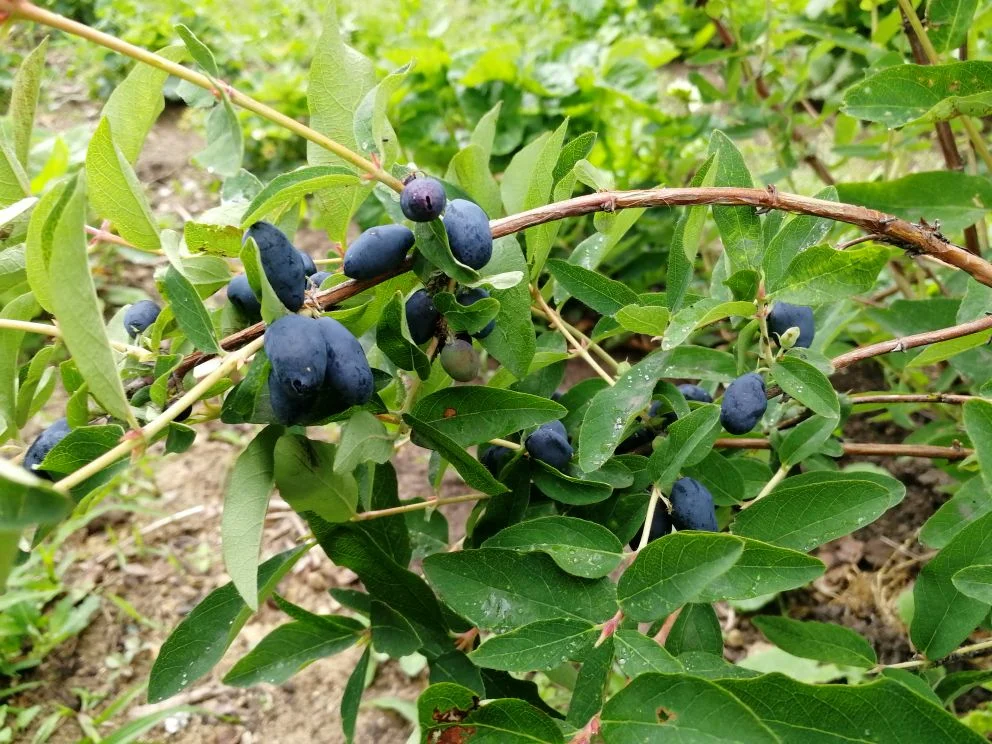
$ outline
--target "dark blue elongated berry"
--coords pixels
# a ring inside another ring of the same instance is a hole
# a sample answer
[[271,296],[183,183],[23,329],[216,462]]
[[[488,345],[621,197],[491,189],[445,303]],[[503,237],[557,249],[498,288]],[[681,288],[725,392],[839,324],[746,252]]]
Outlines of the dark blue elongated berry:
[[714,398],[704,389],[694,384],[678,384],[678,389],[687,401],[693,401],[703,403],[712,403]]
[[479,460],[494,477],[498,477],[503,468],[513,455],[513,451],[508,448],[497,445],[488,445],[480,448]]
[[799,327],[799,336],[795,343],[796,347],[808,348],[812,343],[815,333],[815,324],[813,310],[807,306],[794,305],[782,302],[776,302],[767,318],[769,333],[779,337],[792,327]]
[[245,318],[256,321],[261,319],[261,303],[252,290],[245,274],[240,274],[233,277],[230,281],[227,288],[227,297],[231,303]]
[[733,434],[743,434],[751,431],[764,414],[767,407],[764,379],[756,373],[748,373],[734,380],[725,390],[721,403],[721,423],[727,431]]
[[678,530],[691,530],[714,531],[718,530],[714,504],[712,495],[704,485],[695,479],[686,477],[678,480],[673,485],[670,498],[672,506],[671,521]]
[[365,353],[358,339],[340,322],[327,316],[321,316],[316,322],[326,347],[326,364],[324,380],[325,387],[335,391],[346,407],[368,403],[374,391],[374,378]]
[[264,348],[272,367],[270,378],[276,380],[286,394],[302,398],[314,395],[323,386],[328,360],[328,348],[320,332],[318,322],[312,318],[296,315],[286,315],[273,322],[265,331]]
[[403,225],[385,225],[371,228],[362,233],[349,247],[345,255],[343,265],[343,274],[354,279],[370,279],[395,269],[400,266],[415,241],[413,232]]
[[528,452],[532,457],[545,463],[561,471],[565,469],[572,457],[574,452],[566,437],[561,434],[560,428],[545,424],[534,431],[525,441],[525,446]]
[[425,289],[420,289],[411,295],[405,305],[405,313],[412,340],[415,344],[420,345],[430,340],[435,334],[440,315],[435,307],[432,299]]
[[160,308],[156,303],[150,300],[142,300],[131,305],[125,313],[123,321],[126,330],[132,338],[143,332],[154,323],[160,313]]
[[400,206],[405,217],[415,222],[429,222],[439,217],[445,209],[446,197],[443,186],[437,179],[425,178],[414,178],[406,184],[400,196]]
[[565,426],[561,420],[555,420],[543,425],[543,427],[549,428],[567,441],[568,435]]
[[[469,306],[482,299],[489,298],[490,294],[487,290],[480,288],[471,288],[461,291],[455,296],[458,303],[464,306]],[[472,335],[476,338],[480,339],[485,338],[492,333],[496,326],[496,321],[494,317],[482,330]]]
[[[653,541],[670,533],[672,529],[672,520],[663,502],[659,500],[657,504],[649,530],[648,535],[648,543]],[[631,550],[637,550],[641,542],[643,531],[643,524],[638,529],[636,533],[629,543]]]
[[306,286],[306,268],[301,254],[278,228],[268,222],[257,222],[251,226],[247,232],[247,236],[253,238],[259,249],[260,259],[264,273],[275,294],[285,307],[294,312],[303,306]]
[[297,249],[301,259],[305,276],[310,277],[317,273],[318,269],[311,256],[303,251]]
[[489,219],[484,210],[475,203],[461,199],[454,199],[449,203],[444,216],[444,224],[452,254],[461,263],[474,269],[480,269],[488,263],[492,254],[493,240],[489,225]]
[[269,403],[276,421],[285,426],[292,426],[304,423],[307,418],[316,394],[300,396],[286,389],[276,378],[274,374],[270,374],[268,382]]
[[24,468],[40,477],[51,480],[51,475],[45,471],[38,469],[41,464],[52,449],[68,435],[71,430],[65,418],[60,418],[36,437],[28,449],[22,462]]

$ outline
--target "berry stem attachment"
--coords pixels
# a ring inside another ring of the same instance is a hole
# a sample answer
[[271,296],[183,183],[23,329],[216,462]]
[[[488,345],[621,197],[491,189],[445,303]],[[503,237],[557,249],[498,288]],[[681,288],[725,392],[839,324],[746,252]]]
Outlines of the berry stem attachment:
[[788,474],[790,467],[784,464],[779,468],[756,496],[754,499],[742,505],[742,510],[752,505],[765,497],[775,489]]
[[650,536],[651,528],[658,503],[661,497],[661,493],[657,486],[653,486],[648,503],[648,507],[645,515],[645,519],[637,549],[638,554],[648,544]]

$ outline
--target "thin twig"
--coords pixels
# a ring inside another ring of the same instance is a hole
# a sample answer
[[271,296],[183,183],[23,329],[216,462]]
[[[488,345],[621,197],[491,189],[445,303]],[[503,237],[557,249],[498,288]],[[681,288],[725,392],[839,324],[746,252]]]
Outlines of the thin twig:
[[909,349],[986,331],[992,329],[992,316],[987,316],[976,320],[942,329],[903,337],[857,348],[833,358],[832,363],[835,370],[843,369],[865,359],[896,351],[903,351]]
[[615,384],[614,378],[601,367],[592,357],[589,352],[571,333],[565,326],[558,313],[548,305],[539,291],[532,287],[532,296],[552,323],[562,334],[573,348],[593,370],[611,386]]
[[450,497],[436,498],[410,504],[406,504],[396,507],[358,513],[353,516],[350,521],[364,521],[399,514],[429,509],[445,505],[485,500],[491,497],[487,494],[481,493],[473,493]]
[[109,243],[146,252],[147,250],[138,248],[123,238],[106,230],[86,225],[85,232],[95,238],[98,242]]
[[204,75],[154,53],[83,24],[37,6],[25,0],[0,0],[0,14],[7,12],[12,17],[36,22],[79,37],[154,67],[218,95],[217,85],[221,85],[232,103],[253,112],[327,150],[398,192],[403,190],[403,182],[384,171],[381,167],[321,133],[233,88],[228,84],[215,81]]
[[939,403],[960,405],[974,399],[979,399],[978,396],[955,394],[933,393],[935,394],[874,394],[850,396],[851,404],[883,404],[887,405],[898,403]]
[[909,661],[891,664],[881,664],[869,671],[876,673],[883,671],[885,669],[905,669],[931,666],[939,662],[943,662],[953,658],[957,658],[975,653],[992,649],[992,639],[960,647],[940,660],[917,659]]
[[[853,442],[842,442],[841,446],[845,455],[880,456],[889,456],[898,457],[903,456],[935,459],[962,460],[970,456],[974,450],[961,447]],[[742,449],[771,450],[772,446],[770,440],[761,438],[720,438],[715,441],[714,447],[728,449]]]
[[[14,330],[48,336],[55,338],[63,338],[63,333],[57,325],[10,319],[0,318],[0,329]],[[150,350],[114,341],[109,341],[110,346],[117,351],[137,357],[143,361],[151,359],[155,356]]]

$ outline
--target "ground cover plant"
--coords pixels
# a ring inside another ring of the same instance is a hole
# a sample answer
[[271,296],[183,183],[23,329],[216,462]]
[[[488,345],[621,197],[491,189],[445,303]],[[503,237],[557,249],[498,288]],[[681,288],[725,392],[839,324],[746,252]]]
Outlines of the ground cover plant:
[[[981,741],[990,726],[972,709],[992,675],[985,662],[992,611],[992,353],[987,208],[992,157],[985,142],[992,69],[980,31],[992,18],[968,0],[873,5],[833,28],[804,21],[774,27],[785,37],[816,39],[797,99],[786,93],[791,52],[752,59],[746,45],[774,28],[769,13],[757,12],[736,38],[721,2],[684,11],[701,43],[686,59],[720,70],[724,87],[694,71],[692,95],[756,106],[725,128],[687,109],[677,143],[688,162],[651,168],[675,119],[655,120],[649,138],[663,143],[613,163],[596,132],[575,126],[591,117],[584,109],[496,154],[505,114],[499,96],[477,115],[448,163],[406,157],[401,95],[415,68],[406,64],[380,77],[371,58],[349,46],[334,3],[325,11],[309,74],[307,125],[252,97],[223,76],[219,56],[187,24],[174,27],[176,42],[155,53],[25,1],[0,0],[5,29],[48,27],[136,60],[104,105],[81,163],[42,180],[55,154],[37,158],[32,135],[49,42],[44,40],[20,62],[0,134],[0,436],[12,456],[0,462],[0,577],[20,590],[24,568],[67,539],[65,526],[85,520],[146,448],[195,452],[197,427],[251,425],[251,437],[228,476],[221,530],[227,583],[206,595],[174,628],[156,656],[146,688],[150,704],[173,699],[211,671],[263,603],[276,605],[286,620],[235,662],[223,679],[228,686],[281,685],[307,665],[356,646],[363,652],[336,705],[350,742],[374,658],[424,657],[430,683],[416,701],[415,739],[432,742],[835,741]],[[844,623],[792,618],[782,598],[822,580],[826,546],[880,520],[907,497],[899,477],[857,456],[927,459],[940,474],[946,502],[912,530],[927,553],[904,550],[915,577],[892,601],[910,656],[883,659],[868,639]],[[134,168],[169,87],[204,115],[206,146],[194,160],[218,182],[214,206],[168,227],[156,220]],[[364,591],[336,591],[341,613],[319,614],[284,597],[295,564],[317,552],[358,576]],[[243,168],[246,147],[239,109],[306,142],[307,164],[262,180]],[[99,289],[93,263],[117,250],[160,256],[155,297],[115,307]],[[760,670],[725,659],[721,609],[742,614],[778,650],[781,671]],[[794,121],[800,115],[834,129],[835,153],[886,163],[870,180],[838,179]],[[463,484],[458,496],[401,498],[394,461],[406,447],[431,453],[425,493],[448,478]],[[276,490],[310,530],[292,550],[273,553],[262,540],[265,515]],[[758,130],[773,144],[775,169],[756,178],[737,139]],[[896,442],[848,433],[859,417],[877,413],[905,432]],[[22,434],[61,387],[64,416],[29,441]],[[841,374],[877,364],[878,389],[847,391]],[[900,175],[888,168],[916,140],[918,162],[945,165]],[[302,225],[323,233],[320,256],[297,249]],[[812,661],[822,678],[802,676],[785,659]],[[790,189],[801,178],[823,182],[801,194]],[[444,507],[471,504],[451,525]]]

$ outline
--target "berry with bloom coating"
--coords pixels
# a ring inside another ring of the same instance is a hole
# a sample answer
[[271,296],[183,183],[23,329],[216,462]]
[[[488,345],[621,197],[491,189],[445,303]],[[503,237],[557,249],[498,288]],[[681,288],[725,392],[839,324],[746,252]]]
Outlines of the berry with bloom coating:
[[239,274],[232,278],[227,287],[227,298],[231,303],[245,318],[255,321],[261,320],[261,303],[252,290],[245,274]]
[[794,305],[782,302],[776,302],[767,318],[768,329],[771,334],[780,337],[791,327],[798,327],[799,335],[794,347],[809,348],[814,338],[815,332],[815,326],[813,310],[807,306]]
[[564,433],[564,427],[557,421],[550,424],[543,425],[533,432],[525,441],[525,447],[531,456],[561,471],[565,469],[572,457],[574,452]]
[[415,241],[413,232],[403,225],[385,225],[371,228],[362,233],[347,249],[343,264],[343,274],[354,279],[370,279],[393,270],[400,266]]
[[132,338],[143,332],[154,323],[160,313],[160,308],[156,303],[150,300],[142,300],[130,306],[125,313],[123,321],[126,330]]
[[28,449],[22,462],[22,467],[40,477],[51,480],[51,474],[38,468],[52,449],[68,435],[71,430],[65,418],[60,418],[36,437]]
[[672,505],[672,522],[678,530],[688,530],[718,531],[713,498],[708,489],[695,479],[685,477],[676,481],[673,485],[670,498]]
[[272,367],[270,378],[275,380],[288,395],[302,398],[314,395],[323,384],[327,365],[327,348],[316,321],[312,318],[296,315],[286,315],[278,319],[266,328],[264,336],[264,348]]
[[307,267],[304,263],[301,253],[295,248],[283,232],[270,223],[264,222],[256,222],[248,229],[246,237],[251,237],[258,246],[261,264],[266,277],[275,294],[286,308],[294,312],[302,307],[305,296]]
[[725,391],[721,403],[720,420],[725,429],[732,434],[743,434],[751,431],[764,414],[767,407],[764,379],[758,373],[748,373],[734,380]]
[[336,392],[339,400],[347,407],[367,403],[371,398],[374,391],[374,378],[363,348],[357,338],[340,322],[327,316],[323,316],[315,320],[326,346],[325,386]]
[[435,307],[432,299],[425,289],[420,289],[411,295],[405,305],[405,313],[412,340],[415,344],[420,345],[430,340],[435,334],[440,315]]
[[446,202],[446,196],[443,186],[438,180],[431,178],[415,178],[406,184],[400,196],[400,206],[405,217],[415,222],[429,222],[439,217],[444,210]]
[[444,216],[444,224],[452,254],[461,263],[474,269],[480,269],[488,263],[492,254],[493,240],[489,225],[489,219],[484,210],[475,203],[461,199],[454,199],[449,204]]

